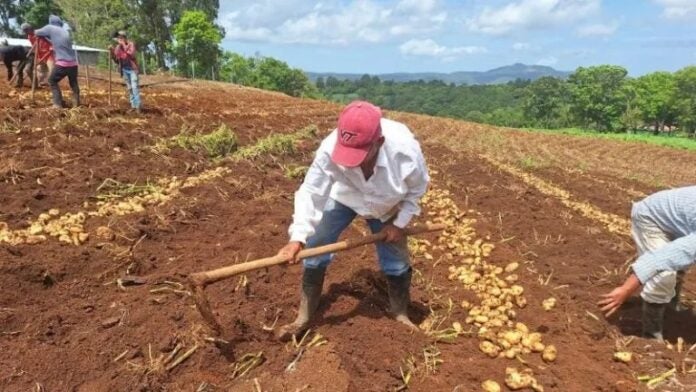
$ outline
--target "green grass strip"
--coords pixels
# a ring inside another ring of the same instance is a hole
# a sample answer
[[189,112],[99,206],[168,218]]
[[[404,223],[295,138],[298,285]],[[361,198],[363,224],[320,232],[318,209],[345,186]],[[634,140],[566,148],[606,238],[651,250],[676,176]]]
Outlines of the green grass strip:
[[522,131],[543,133],[548,134],[561,134],[576,137],[603,139],[613,140],[627,142],[650,144],[677,149],[690,150],[696,150],[696,139],[686,137],[679,135],[656,135],[648,133],[606,133],[576,128],[557,129],[551,130],[547,129],[523,128]]

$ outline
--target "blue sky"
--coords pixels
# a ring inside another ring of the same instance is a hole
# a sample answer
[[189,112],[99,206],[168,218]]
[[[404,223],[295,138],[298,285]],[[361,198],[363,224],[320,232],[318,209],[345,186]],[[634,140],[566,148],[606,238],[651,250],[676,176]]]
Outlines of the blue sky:
[[298,0],[220,0],[219,22],[226,30],[223,48],[247,55],[259,54],[278,58],[307,71],[366,73],[485,70],[517,62],[548,65],[564,70],[573,70],[579,66],[610,63],[625,66],[631,75],[636,76],[658,70],[674,71],[688,65],[696,64],[696,0],[352,0],[326,0],[320,1]]

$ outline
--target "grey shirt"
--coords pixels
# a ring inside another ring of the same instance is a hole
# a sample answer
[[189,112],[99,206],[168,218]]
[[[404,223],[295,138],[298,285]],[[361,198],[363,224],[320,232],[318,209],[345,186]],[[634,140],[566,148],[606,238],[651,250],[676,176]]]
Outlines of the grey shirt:
[[656,250],[644,253],[631,267],[642,284],[662,271],[678,271],[686,269],[696,261],[696,186],[692,186],[662,191],[649,196],[633,206],[633,216],[637,215],[654,223],[674,241]]
[[72,47],[73,43],[68,31],[67,31],[61,27],[49,24],[49,25],[35,31],[36,36],[47,38],[52,43],[56,61],[75,62],[77,61],[75,52]]

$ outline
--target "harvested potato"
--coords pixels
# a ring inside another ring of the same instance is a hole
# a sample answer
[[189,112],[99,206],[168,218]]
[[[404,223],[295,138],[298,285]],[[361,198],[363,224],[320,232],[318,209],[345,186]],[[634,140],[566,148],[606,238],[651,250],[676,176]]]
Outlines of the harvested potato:
[[486,392],[499,392],[502,390],[501,389],[500,385],[496,382],[492,380],[487,380],[483,382],[481,386],[483,391]]
[[489,319],[488,317],[483,315],[478,315],[480,316],[475,316],[474,320],[475,322],[483,324],[489,321]]
[[[530,333],[526,335],[522,338],[522,346],[530,349],[533,351],[537,351],[537,349],[536,349],[540,343],[541,345],[542,338],[540,333]],[[543,347],[537,352],[539,352],[543,351],[544,347]]]
[[523,334],[528,334],[529,332],[529,331],[528,327],[524,324],[520,322],[518,322],[515,324],[515,328]]
[[512,283],[510,284],[517,282],[519,278],[517,274],[512,274],[504,278],[507,283]]
[[557,355],[557,351],[554,345],[547,345],[544,349],[542,355],[543,360],[547,362],[552,362],[556,360]]
[[519,348],[515,347],[511,347],[511,348],[507,350],[504,352],[504,356],[508,359],[513,359],[517,357],[517,356],[521,351]]
[[547,299],[542,302],[542,307],[545,309],[543,310],[549,311],[555,307],[556,305],[556,299],[552,297]]
[[521,286],[517,285],[513,285],[510,289],[510,293],[514,296],[519,296],[523,294],[524,290],[525,289]]
[[617,361],[625,363],[631,362],[632,358],[632,353],[630,352],[615,352],[613,356],[614,360]]
[[487,355],[492,358],[493,358],[497,357],[500,351],[499,347],[493,343],[489,341],[482,341],[479,346],[480,350]]
[[115,237],[113,230],[108,227],[104,226],[101,226],[96,229],[96,236],[99,240],[108,241],[112,241]]
[[504,270],[507,273],[511,273],[518,269],[519,265],[520,264],[516,262],[512,262],[507,265]]
[[507,331],[502,334],[502,339],[503,339],[508,342],[512,345],[514,345],[519,344],[523,336],[521,332],[514,330],[516,331]]
[[519,308],[523,308],[526,307],[527,303],[527,301],[525,297],[523,296],[519,296],[515,298],[515,302],[516,304]]
[[529,351],[540,353],[538,352],[543,352],[545,349],[546,348],[544,344],[540,342],[536,342],[532,344],[532,345],[529,349],[531,350]]
[[543,392],[544,390],[543,386],[539,385],[530,369],[526,369],[520,372],[514,367],[506,367],[506,373],[505,384],[512,390],[520,390],[526,388],[531,388],[535,391],[539,392]]

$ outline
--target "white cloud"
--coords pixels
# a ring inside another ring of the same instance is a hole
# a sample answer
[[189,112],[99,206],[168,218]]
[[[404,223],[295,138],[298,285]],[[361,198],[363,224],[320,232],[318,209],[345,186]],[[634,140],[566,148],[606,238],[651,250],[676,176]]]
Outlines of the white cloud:
[[517,42],[512,45],[513,50],[518,51],[528,51],[532,49],[533,47],[530,43],[522,42]]
[[471,30],[488,34],[500,35],[519,30],[539,29],[562,24],[573,23],[584,19],[598,11],[601,6],[601,0],[517,0],[498,8],[485,7],[478,16],[467,21],[468,26]]
[[439,45],[438,43],[431,39],[413,39],[403,43],[400,47],[401,53],[406,55],[434,57],[445,59],[450,59],[461,55],[483,53],[487,51],[484,47],[476,46],[470,46],[448,47]]
[[560,54],[564,57],[565,57],[588,58],[589,57],[596,54],[596,50],[594,49],[584,49],[580,48],[578,49],[567,49],[561,52]]
[[613,22],[605,24],[600,23],[587,25],[578,28],[576,32],[578,36],[583,37],[607,37],[613,35],[617,30],[619,26],[619,22],[614,21]]
[[397,10],[405,11],[430,12],[434,10],[438,5],[438,0],[401,0],[396,6]]
[[347,44],[355,42],[381,42],[403,37],[416,36],[434,32],[441,28],[447,18],[439,0],[391,0],[387,1],[369,0],[327,0],[315,3],[299,0],[285,0],[281,2],[270,0],[262,0],[251,3],[239,0],[232,0],[225,6],[230,11],[220,17],[220,22],[226,31],[226,38],[232,40],[284,43],[327,44]]
[[663,13],[663,17],[674,20],[689,20],[693,21],[696,16],[696,0],[655,0],[655,2],[664,7]]
[[553,66],[557,64],[559,60],[554,56],[548,56],[538,60],[536,64],[538,65],[549,66]]

